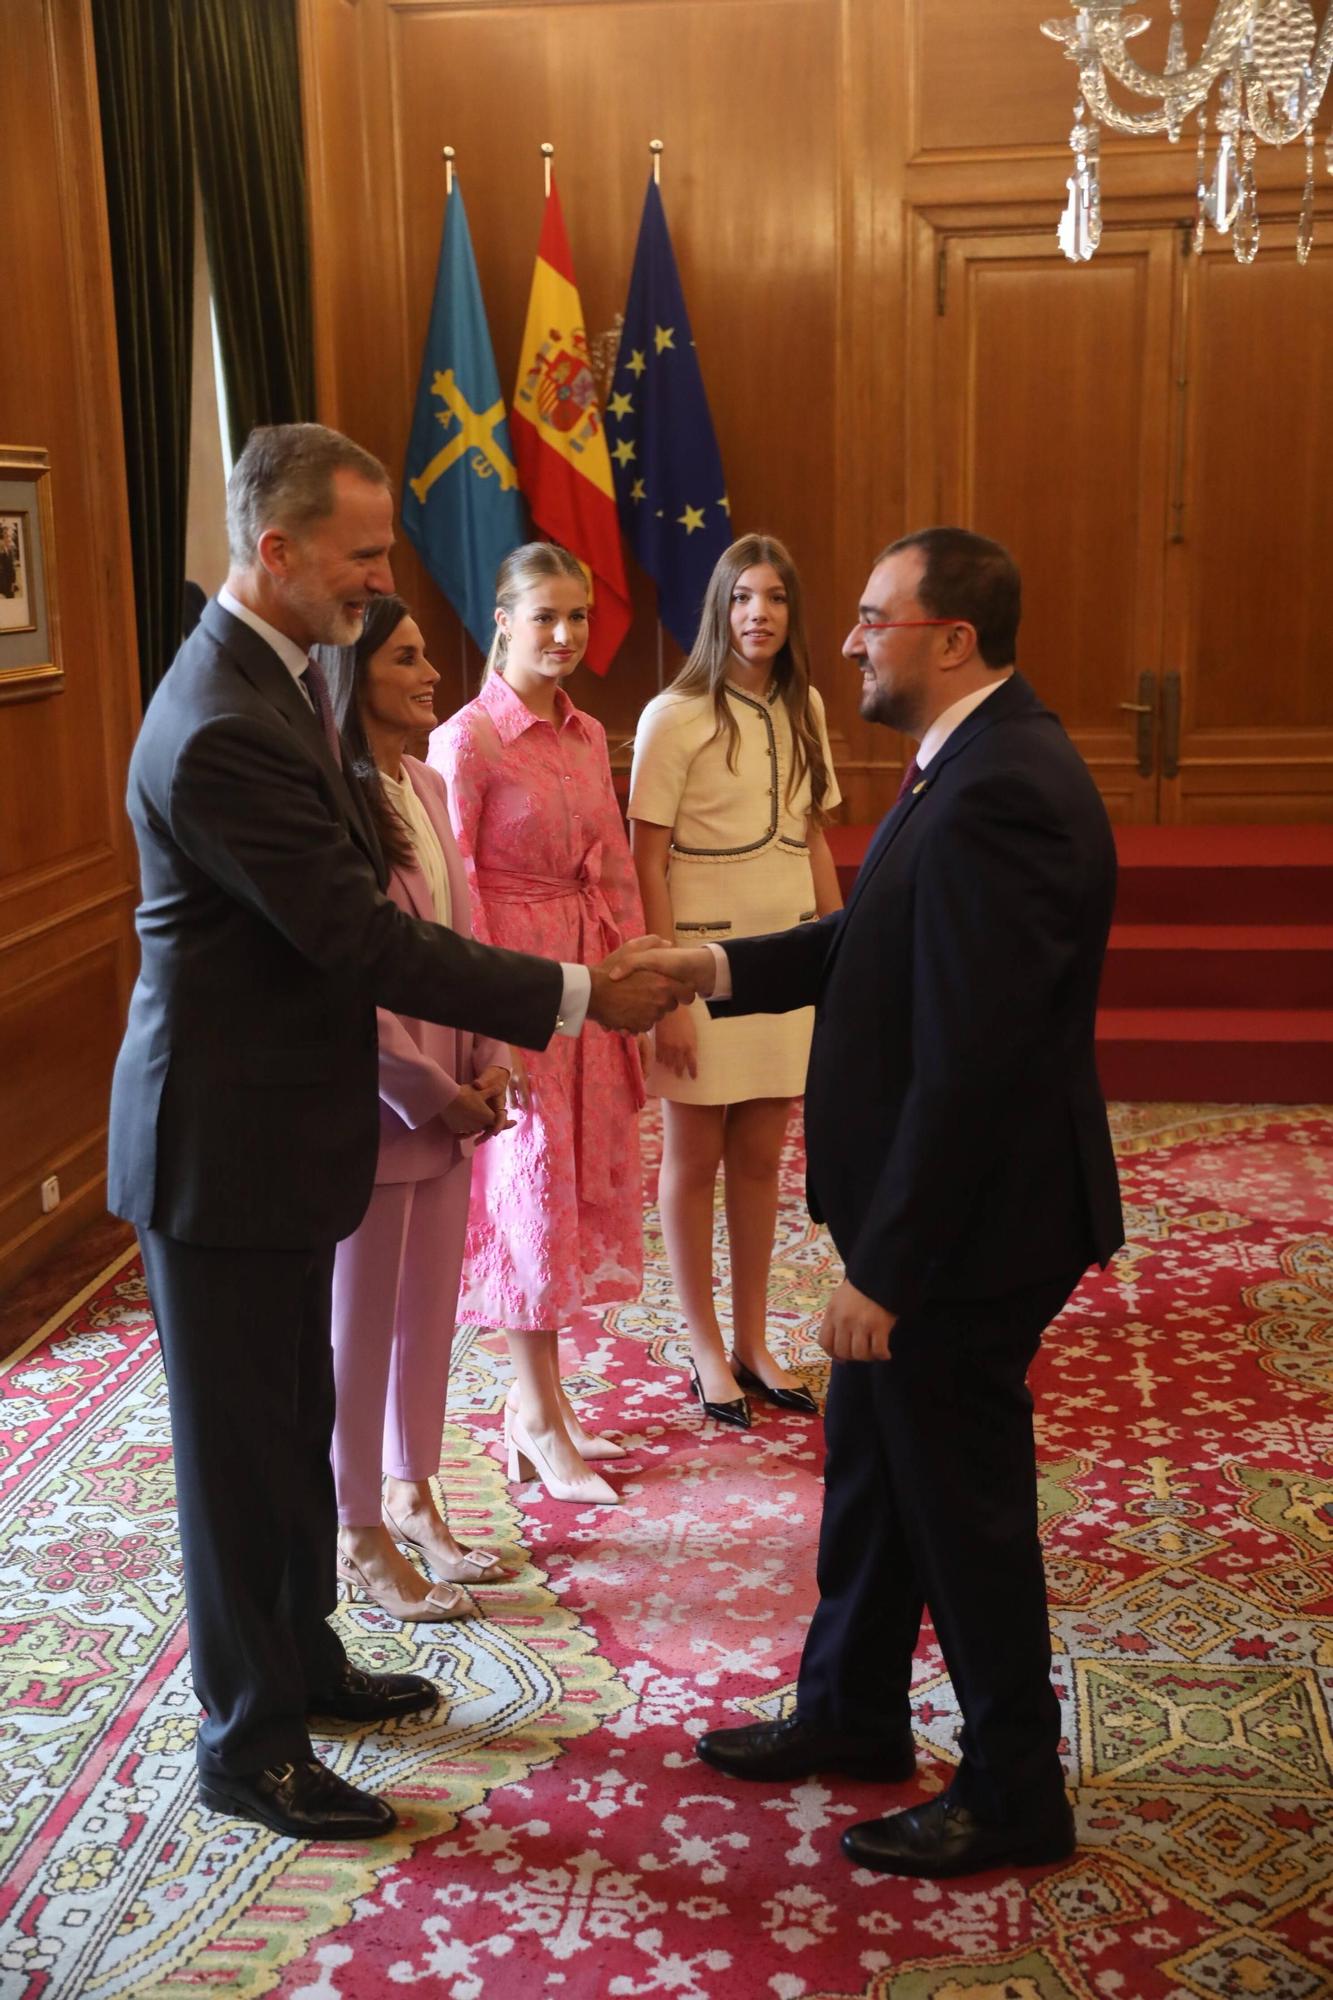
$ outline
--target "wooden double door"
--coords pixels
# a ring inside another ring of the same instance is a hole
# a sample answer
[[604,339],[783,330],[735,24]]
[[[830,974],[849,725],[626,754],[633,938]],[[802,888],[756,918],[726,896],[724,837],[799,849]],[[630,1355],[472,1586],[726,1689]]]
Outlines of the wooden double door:
[[908,470],[914,517],[961,521],[1008,544],[1023,569],[1025,604],[1019,663],[1074,735],[1118,821],[1226,822],[1333,819],[1333,617],[1324,597],[1333,522],[1333,245],[1298,265],[1289,230],[1268,229],[1256,264],[1242,268],[1225,242],[1195,258],[1177,225],[1108,230],[1090,265],[1069,266],[1048,227],[1006,233],[933,230],[918,268],[934,279],[918,318]]

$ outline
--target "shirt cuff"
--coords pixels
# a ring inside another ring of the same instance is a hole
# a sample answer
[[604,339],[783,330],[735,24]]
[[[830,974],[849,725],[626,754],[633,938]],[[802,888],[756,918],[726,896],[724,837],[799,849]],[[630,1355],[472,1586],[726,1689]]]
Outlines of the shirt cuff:
[[732,998],[733,990],[729,961],[724,949],[719,944],[708,942],[707,949],[712,953],[715,967],[714,985],[711,993],[705,997],[711,1001],[728,1001]]
[[561,963],[564,982],[561,1002],[556,1024],[556,1032],[572,1037],[580,1034],[584,1026],[591,997],[591,973],[584,964]]

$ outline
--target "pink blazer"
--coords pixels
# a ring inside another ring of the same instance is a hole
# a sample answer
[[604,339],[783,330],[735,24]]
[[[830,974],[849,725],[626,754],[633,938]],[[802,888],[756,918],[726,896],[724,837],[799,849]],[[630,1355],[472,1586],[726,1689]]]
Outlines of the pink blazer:
[[[508,1045],[466,1031],[412,1019],[378,1008],[381,1143],[376,1172],[376,1183],[416,1181],[444,1174],[475,1145],[451,1133],[440,1114],[461,1088],[492,1063],[510,1066]],[[472,935],[468,882],[450,825],[446,787],[441,777],[419,760],[404,756],[403,767],[434,828],[443,852],[451,899],[451,928],[465,936]],[[436,921],[426,875],[415,865],[393,869],[387,893],[404,911],[428,921]]]

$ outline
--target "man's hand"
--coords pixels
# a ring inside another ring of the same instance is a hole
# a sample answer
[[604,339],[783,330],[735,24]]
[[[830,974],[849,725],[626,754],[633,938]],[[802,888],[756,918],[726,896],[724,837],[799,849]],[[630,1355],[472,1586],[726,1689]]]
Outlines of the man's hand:
[[890,1347],[896,1316],[844,1280],[833,1293],[826,1307],[818,1336],[821,1345],[833,1360],[884,1361],[890,1359]]
[[[636,956],[630,962],[633,966],[658,972],[691,988],[691,994],[706,997],[712,993],[716,974],[716,963],[712,951],[706,947],[681,947],[669,945],[654,937],[632,941]],[[616,978],[623,978],[629,966],[619,970],[620,952],[604,962]],[[622,953],[632,947],[621,947]]]
[[657,954],[676,956],[655,937],[631,940],[616,949],[601,965],[589,968],[592,984],[587,1016],[605,1028],[632,1033],[644,1032],[677,1006],[694,998],[694,986],[678,973],[652,967],[648,961]]

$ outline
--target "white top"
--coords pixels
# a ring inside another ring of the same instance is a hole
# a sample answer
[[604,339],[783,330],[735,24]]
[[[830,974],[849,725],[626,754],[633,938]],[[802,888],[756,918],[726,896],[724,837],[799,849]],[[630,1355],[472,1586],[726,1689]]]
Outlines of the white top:
[[[726,693],[741,736],[736,768],[728,768],[729,735],[719,729],[713,693],[683,694],[668,689],[646,704],[636,730],[627,816],[671,829],[673,852],[691,859],[726,861],[746,859],[772,847],[805,848],[812,802],[809,770],[787,794],[794,761],[794,738],[789,714],[776,689],[758,697],[727,683]],[[821,742],[828,781],[822,809],[830,810],[840,802],[821,695],[811,687],[811,714]]]
[[396,779],[381,770],[379,775],[389,802],[408,830],[419,866],[426,877],[437,922],[445,926],[452,925],[452,907],[449,881],[442,848],[438,836],[426,810],[407,776]]

